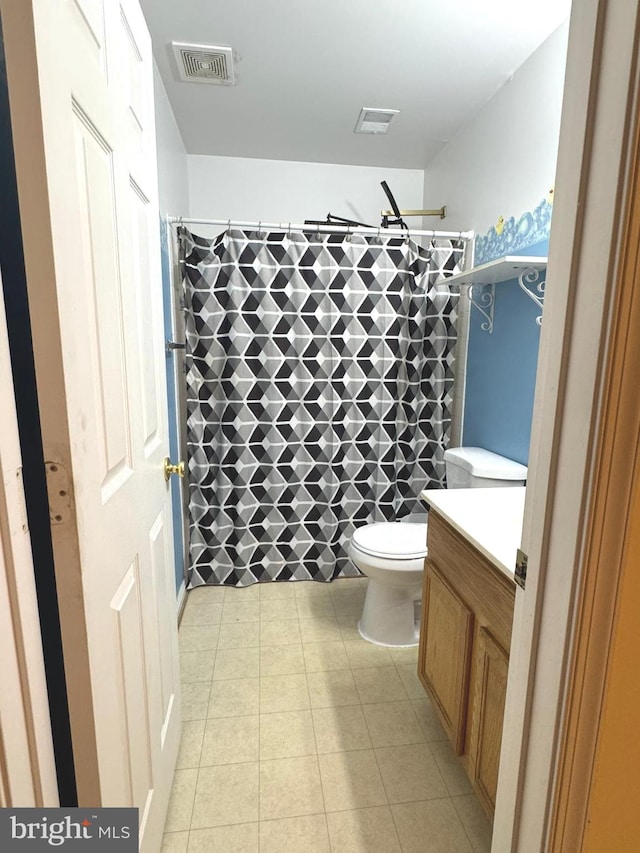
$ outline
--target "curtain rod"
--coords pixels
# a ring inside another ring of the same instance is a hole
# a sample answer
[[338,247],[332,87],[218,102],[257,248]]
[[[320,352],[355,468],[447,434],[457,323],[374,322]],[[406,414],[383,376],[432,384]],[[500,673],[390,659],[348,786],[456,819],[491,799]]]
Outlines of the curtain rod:
[[276,231],[305,231],[346,234],[369,234],[383,236],[405,236],[416,237],[420,236],[447,239],[473,240],[474,231],[449,231],[427,230],[394,230],[379,228],[370,228],[358,226],[311,225],[288,223],[274,223],[262,221],[240,221],[228,219],[202,219],[167,216],[166,221],[170,224],[188,224],[207,225],[232,227],[244,229]]

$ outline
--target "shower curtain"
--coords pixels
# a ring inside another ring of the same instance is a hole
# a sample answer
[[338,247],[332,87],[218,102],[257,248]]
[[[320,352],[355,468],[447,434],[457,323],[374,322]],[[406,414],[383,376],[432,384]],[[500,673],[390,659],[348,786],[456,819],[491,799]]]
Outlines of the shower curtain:
[[444,486],[443,454],[449,436],[457,301],[445,283],[462,260],[462,244],[442,240],[425,250],[403,237],[228,230],[213,241],[179,229],[186,319],[190,588],[204,584],[248,585],[258,581],[311,579],[321,581],[360,574],[347,556],[346,545],[355,527],[374,521],[395,520],[420,509],[418,494],[423,488]]

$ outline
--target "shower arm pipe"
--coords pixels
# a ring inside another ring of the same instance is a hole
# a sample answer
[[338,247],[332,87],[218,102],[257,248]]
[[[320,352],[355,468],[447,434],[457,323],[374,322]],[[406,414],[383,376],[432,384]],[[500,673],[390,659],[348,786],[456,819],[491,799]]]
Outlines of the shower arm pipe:
[[169,216],[165,220],[171,225],[198,225],[231,227],[261,231],[298,231],[345,234],[366,234],[383,236],[422,237],[471,241],[474,236],[474,231],[450,231],[428,230],[396,230],[355,226],[319,225],[310,225],[281,222],[277,223],[262,221],[242,221],[227,219],[204,219]]
[[[446,218],[447,206],[442,206],[441,208],[435,209],[400,209],[398,212],[401,218],[404,217],[438,217],[442,219]],[[381,210],[381,217],[391,217],[395,215],[393,210]]]

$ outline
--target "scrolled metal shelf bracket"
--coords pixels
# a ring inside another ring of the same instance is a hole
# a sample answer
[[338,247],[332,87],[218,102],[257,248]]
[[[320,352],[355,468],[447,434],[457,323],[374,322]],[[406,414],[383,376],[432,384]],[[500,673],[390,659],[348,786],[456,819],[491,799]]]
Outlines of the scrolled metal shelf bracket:
[[[519,273],[517,281],[520,287],[527,295],[538,307],[542,312],[544,303],[546,277],[540,281],[542,271],[535,268],[526,269]],[[541,326],[542,322],[542,313],[536,319],[537,326]]]
[[467,296],[470,303],[473,306],[482,314],[485,319],[480,326],[481,330],[485,331],[491,334],[493,330],[494,316],[495,292],[495,284],[482,285],[476,284],[468,284],[466,288]]

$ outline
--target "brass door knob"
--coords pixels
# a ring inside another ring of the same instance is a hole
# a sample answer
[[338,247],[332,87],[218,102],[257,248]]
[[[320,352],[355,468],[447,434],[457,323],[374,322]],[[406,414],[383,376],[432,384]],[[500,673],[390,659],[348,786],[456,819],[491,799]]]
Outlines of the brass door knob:
[[185,474],[185,464],[183,460],[176,464],[172,464],[169,457],[164,458],[164,479],[168,482],[172,474],[177,476],[183,478]]

